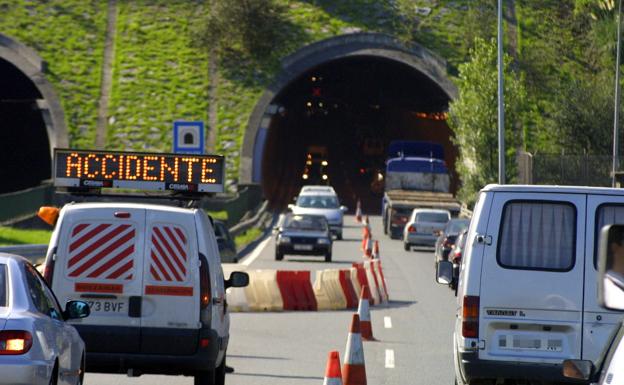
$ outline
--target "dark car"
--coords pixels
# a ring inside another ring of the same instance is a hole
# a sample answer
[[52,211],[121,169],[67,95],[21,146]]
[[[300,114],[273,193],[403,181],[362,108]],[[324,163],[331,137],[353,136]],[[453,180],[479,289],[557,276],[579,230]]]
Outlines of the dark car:
[[282,260],[286,254],[291,255],[320,255],[324,256],[326,262],[330,262],[332,258],[332,238],[326,218],[320,215],[296,214],[291,214],[285,215],[279,227],[276,227],[276,243],[275,260]]
[[438,237],[435,244],[435,260],[436,264],[442,260],[448,260],[449,254],[456,242],[458,235],[469,226],[470,219],[460,218],[454,218],[449,221]]
[[456,290],[457,286],[462,258],[466,243],[468,230],[466,228],[458,235],[453,248],[450,252],[447,259],[453,263],[453,278],[450,285],[451,289]]
[[219,251],[222,264],[223,263],[238,263],[238,256],[234,240],[229,231],[223,222],[219,221],[214,221],[214,229]]

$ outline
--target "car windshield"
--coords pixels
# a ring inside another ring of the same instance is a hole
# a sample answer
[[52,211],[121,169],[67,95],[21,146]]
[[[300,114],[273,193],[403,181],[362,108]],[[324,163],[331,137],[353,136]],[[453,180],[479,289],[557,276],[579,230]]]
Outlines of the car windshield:
[[323,231],[327,230],[327,223],[324,217],[295,215],[286,218],[284,223],[284,227],[288,229],[306,230]]
[[468,227],[469,223],[470,223],[469,220],[453,220],[448,223],[446,231],[447,234],[458,234]]
[[6,265],[2,264],[1,266],[0,264],[0,307],[6,307],[7,305],[8,293],[8,289],[6,277]]
[[307,195],[303,196],[300,196],[297,201],[297,206],[304,208],[318,208],[331,209],[338,208],[339,204],[337,198],[333,196]]
[[449,218],[448,214],[444,213],[432,212],[421,212],[416,215],[416,221],[419,222],[425,222],[444,223],[448,222]]

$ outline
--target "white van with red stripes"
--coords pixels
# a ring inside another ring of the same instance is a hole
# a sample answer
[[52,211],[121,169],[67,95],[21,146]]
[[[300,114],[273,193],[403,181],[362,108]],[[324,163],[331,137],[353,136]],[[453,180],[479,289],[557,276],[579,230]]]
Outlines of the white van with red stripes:
[[[575,381],[562,376],[562,361],[570,359],[597,361],[621,319],[621,314],[604,309],[597,300],[597,254],[599,234],[604,225],[624,222],[624,189],[591,187],[488,185],[480,192],[468,231],[466,244],[458,279],[456,324],[453,338],[454,361],[457,384],[549,384]],[[438,283],[447,283],[452,275],[452,265],[448,262],[438,265]]]
[[143,204],[117,203],[80,203],[65,205],[60,211],[46,257],[44,275],[62,303],[74,299],[89,302],[92,316],[72,322],[87,345],[87,371],[140,375],[144,373],[181,374],[195,377],[195,384],[224,384],[225,360],[229,337],[229,317],[225,295],[228,286],[244,287],[248,281],[247,273],[235,272],[226,282],[223,276],[217,243],[210,218],[202,210]]

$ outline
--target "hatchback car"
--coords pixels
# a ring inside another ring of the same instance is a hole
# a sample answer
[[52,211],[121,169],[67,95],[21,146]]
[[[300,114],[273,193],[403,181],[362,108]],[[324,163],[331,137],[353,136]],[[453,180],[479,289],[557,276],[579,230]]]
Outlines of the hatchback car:
[[414,209],[407,224],[405,226],[403,235],[404,249],[408,251],[415,245],[434,246],[437,239],[437,233],[442,230],[450,219],[450,212],[446,210],[426,209]]
[[470,222],[470,219],[460,218],[455,218],[450,220],[440,233],[436,241],[435,250],[434,254],[436,263],[441,260],[448,260],[449,253],[455,245],[457,237],[463,230],[467,228]]
[[280,226],[276,228],[276,243],[275,260],[282,260],[286,254],[305,255],[324,255],[326,263],[332,261],[332,240],[326,218],[320,215],[307,215],[287,214],[284,218]]
[[75,328],[65,321],[69,319],[85,318],[90,312],[88,304],[81,301],[69,301],[63,311],[56,298],[41,276],[26,259],[15,255],[0,253],[0,384],[46,384],[82,384],[85,364],[85,345]]

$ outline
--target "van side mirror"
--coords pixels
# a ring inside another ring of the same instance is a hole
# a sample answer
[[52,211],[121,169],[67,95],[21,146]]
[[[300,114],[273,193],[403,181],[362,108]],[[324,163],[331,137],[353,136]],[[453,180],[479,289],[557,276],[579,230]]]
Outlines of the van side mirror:
[[292,211],[295,206],[294,204],[288,204],[288,209]]
[[570,359],[563,361],[562,371],[564,377],[569,378],[588,381],[592,376],[594,371],[594,367],[592,361],[586,360],[580,360]]
[[84,318],[90,315],[90,307],[86,302],[82,301],[71,300],[66,303],[66,307],[63,313],[63,316],[65,320],[73,319],[77,319]]
[[344,213],[346,213],[348,211],[348,207],[347,207],[343,205],[341,206],[340,207],[341,211]]
[[453,264],[448,261],[439,261],[436,267],[436,279],[437,283],[442,284],[448,285],[452,283],[453,277]]
[[604,307],[610,310],[624,311],[624,224],[607,225],[601,230],[598,251],[598,291],[599,303]]
[[225,281],[225,287],[226,289],[232,287],[246,287],[249,283],[249,275],[245,272],[235,271],[233,272],[232,272],[229,279]]

